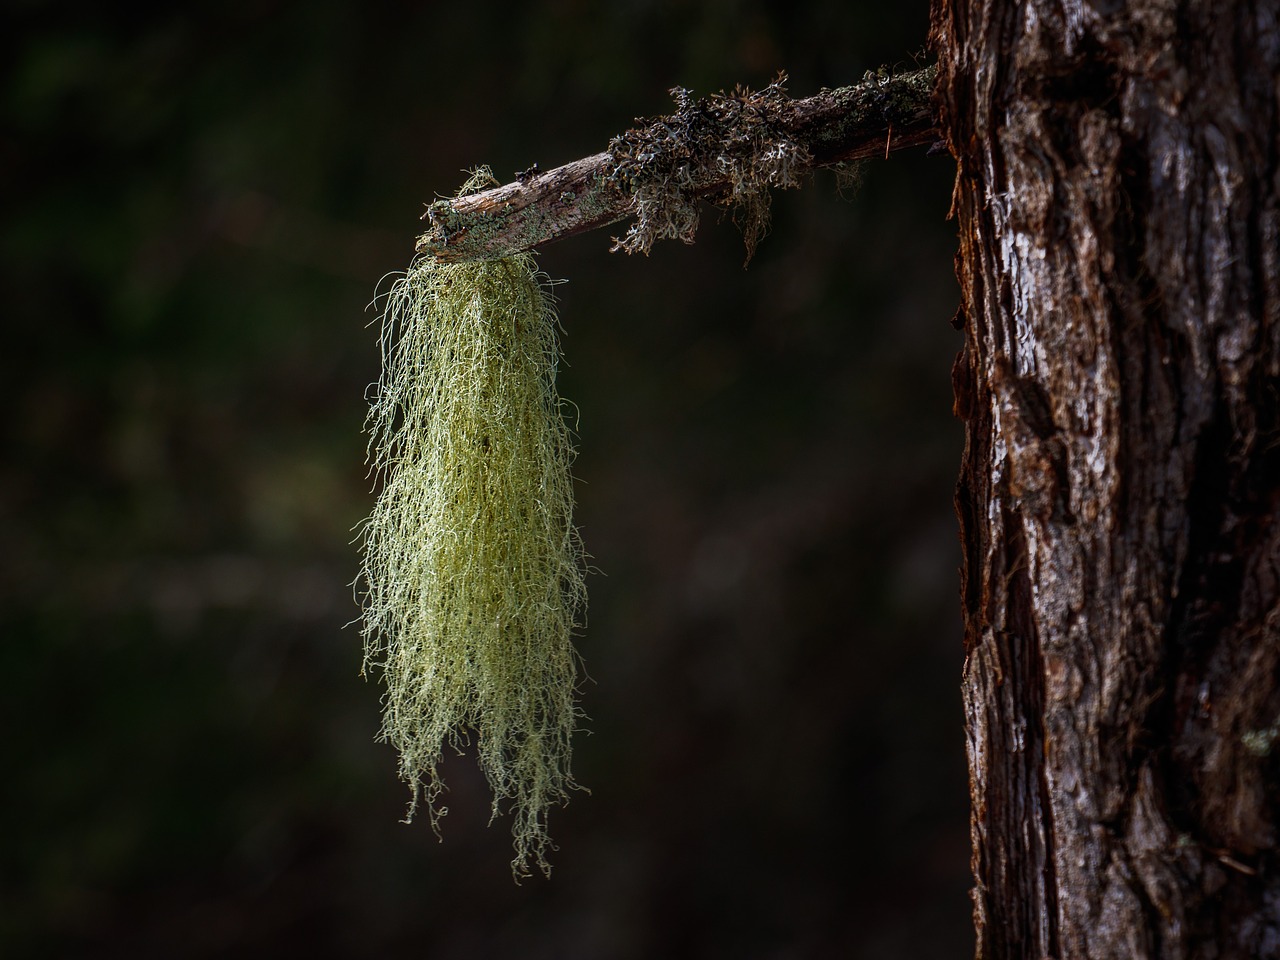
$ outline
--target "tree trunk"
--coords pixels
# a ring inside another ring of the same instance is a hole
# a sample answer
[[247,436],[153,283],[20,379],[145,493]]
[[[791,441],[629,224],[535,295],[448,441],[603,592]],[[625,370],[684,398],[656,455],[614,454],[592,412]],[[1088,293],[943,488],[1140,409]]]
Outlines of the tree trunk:
[[1277,4],[1261,0],[934,0],[933,41],[939,54],[939,121],[959,165],[954,198],[965,344],[954,369],[956,409],[966,424],[966,449],[957,497],[964,552],[962,585],[967,659],[963,682],[971,781],[975,924],[980,958],[1280,958],[1280,862],[1275,847],[1280,811],[1280,442],[1280,37]]

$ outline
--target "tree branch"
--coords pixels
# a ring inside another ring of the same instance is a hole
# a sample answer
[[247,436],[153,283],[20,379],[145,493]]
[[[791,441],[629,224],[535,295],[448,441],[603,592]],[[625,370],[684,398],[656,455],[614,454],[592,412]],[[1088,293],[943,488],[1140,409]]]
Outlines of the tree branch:
[[694,101],[686,91],[676,88],[677,112],[647,121],[613,139],[608,150],[542,173],[534,167],[506,185],[430,204],[422,218],[430,224],[416,242],[416,251],[444,262],[504,257],[635,216],[638,220],[613,248],[647,253],[653,241],[668,236],[692,242],[700,199],[739,209],[749,254],[768,223],[768,189],[798,186],[802,177],[818,167],[830,167],[936,141],[931,101],[935,67],[904,74],[868,73],[863,82],[795,101],[784,94],[784,75],[762,92],[739,90]]

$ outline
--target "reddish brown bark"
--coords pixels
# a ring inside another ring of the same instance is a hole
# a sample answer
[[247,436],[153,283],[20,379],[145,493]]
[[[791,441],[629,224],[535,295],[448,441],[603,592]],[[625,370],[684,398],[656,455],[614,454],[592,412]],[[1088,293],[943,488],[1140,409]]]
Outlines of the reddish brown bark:
[[964,548],[963,597],[967,652],[964,686],[971,777],[974,901],[979,956],[991,958],[1280,957],[1280,864],[1275,847],[1280,811],[1280,324],[1280,41],[1276,4],[1243,0],[935,0],[933,42],[939,56],[939,123],[959,164],[954,198],[965,345],[955,369],[956,406],[968,438],[957,496]]

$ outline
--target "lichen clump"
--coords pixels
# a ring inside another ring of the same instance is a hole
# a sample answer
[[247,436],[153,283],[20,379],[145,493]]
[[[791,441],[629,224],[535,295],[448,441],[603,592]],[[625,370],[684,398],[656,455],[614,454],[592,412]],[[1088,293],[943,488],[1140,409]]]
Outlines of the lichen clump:
[[785,73],[761,91],[741,88],[695,100],[688,90],[677,87],[670,91],[677,104],[675,114],[646,122],[610,142],[607,179],[634,196],[635,220],[623,237],[616,239],[612,250],[647,254],[656,240],[670,238],[692,243],[700,220],[699,199],[706,199],[732,210],[742,231],[749,261],[770,224],[770,188],[796,188],[813,161],[808,149],[789,135],[780,119],[790,101],[786,94]]
[[420,258],[387,294],[382,333],[384,370],[368,418],[370,464],[384,480],[381,494],[363,532],[363,627],[367,665],[379,669],[386,684],[382,736],[400,751],[400,774],[413,788],[408,818],[422,805],[436,829],[441,815],[439,765],[446,746],[460,750],[474,739],[478,760],[493,793],[492,815],[512,810],[516,877],[528,875],[531,860],[549,875],[547,813],[576,787],[570,768],[570,739],[581,716],[574,697],[580,665],[571,640],[585,609],[583,550],[572,522],[571,441],[554,383],[559,353],[556,318],[530,256],[446,266]]

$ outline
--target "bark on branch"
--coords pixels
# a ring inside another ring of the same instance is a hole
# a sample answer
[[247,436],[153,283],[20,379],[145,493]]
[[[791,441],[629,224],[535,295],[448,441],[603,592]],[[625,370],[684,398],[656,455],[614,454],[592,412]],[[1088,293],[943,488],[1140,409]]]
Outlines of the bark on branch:
[[636,217],[636,221],[613,248],[647,253],[653,242],[666,236],[692,242],[701,199],[736,208],[750,253],[767,226],[769,189],[798,186],[802,177],[818,167],[832,167],[936,141],[931,101],[935,67],[903,74],[868,73],[863,82],[795,101],[784,94],[784,76],[761,92],[740,90],[696,100],[679,87],[672,91],[678,106],[673,114],[644,121],[613,140],[607,150],[542,173],[533,168],[506,185],[430,204],[422,217],[430,226],[417,240],[416,251],[445,262],[503,257],[526,251],[555,240]]

